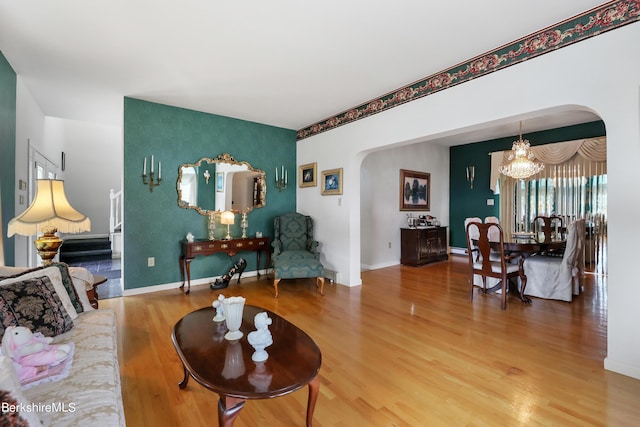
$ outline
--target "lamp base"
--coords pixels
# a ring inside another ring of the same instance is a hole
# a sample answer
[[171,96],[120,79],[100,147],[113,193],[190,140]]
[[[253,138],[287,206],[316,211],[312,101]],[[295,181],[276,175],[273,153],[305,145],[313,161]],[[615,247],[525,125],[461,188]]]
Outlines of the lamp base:
[[43,262],[43,265],[50,265],[57,254],[59,248],[63,242],[56,234],[57,230],[55,227],[43,227],[42,232],[44,233],[39,238],[34,241],[35,246]]

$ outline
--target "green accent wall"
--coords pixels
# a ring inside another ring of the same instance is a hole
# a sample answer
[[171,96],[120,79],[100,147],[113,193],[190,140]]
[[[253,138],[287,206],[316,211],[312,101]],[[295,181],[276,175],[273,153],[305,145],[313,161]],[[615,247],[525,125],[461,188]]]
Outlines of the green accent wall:
[[[214,157],[227,152],[237,160],[249,162],[253,168],[265,170],[267,178],[266,206],[252,211],[248,216],[248,235],[255,235],[255,231],[262,231],[265,236],[273,236],[273,220],[276,215],[296,210],[295,180],[281,193],[274,186],[275,168],[284,165],[292,177],[296,177],[296,131],[129,98],[124,98],[124,107],[124,252],[123,261],[124,288],[131,289],[181,281],[179,263],[180,243],[190,231],[198,238],[207,238],[207,218],[194,211],[178,207],[176,186],[179,164],[192,163],[204,157]],[[223,275],[233,263],[226,254],[217,254],[207,257],[198,257],[191,264],[191,279]],[[157,161],[162,161],[162,183],[150,193],[148,185],[143,185],[141,177],[145,155],[149,162],[152,154]],[[233,260],[243,257],[248,261],[247,271],[256,270],[256,256],[254,252],[240,252]],[[240,216],[236,215],[236,224],[230,226],[233,237],[241,235]],[[227,227],[217,224],[216,237],[224,235]],[[147,267],[147,257],[155,257],[155,267]],[[265,256],[262,260],[264,269]]]
[[15,216],[15,167],[16,145],[16,74],[2,53],[0,52],[0,166],[0,188],[2,212],[2,236],[4,247],[4,261],[6,265],[15,265],[15,253],[14,239],[6,237],[6,233],[8,221]]
[[[494,216],[499,217],[499,195],[493,194],[489,187],[491,161],[489,153],[511,149],[513,142],[518,139],[518,135],[515,136],[450,147],[450,246],[460,248],[466,248],[464,221],[466,217],[479,217],[483,219],[488,216]],[[603,121],[596,121],[584,124],[531,133],[523,135],[523,139],[528,139],[532,146],[606,135]],[[466,179],[466,166],[475,166],[475,176],[474,185],[472,190]],[[488,206],[486,199],[494,199],[494,206]]]

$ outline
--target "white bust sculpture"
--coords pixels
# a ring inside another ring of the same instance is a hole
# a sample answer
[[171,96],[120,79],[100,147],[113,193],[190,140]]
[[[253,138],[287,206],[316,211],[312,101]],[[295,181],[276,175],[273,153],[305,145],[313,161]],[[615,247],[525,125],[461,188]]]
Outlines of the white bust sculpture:
[[252,360],[255,362],[262,362],[268,359],[268,354],[264,349],[273,343],[272,336],[268,328],[268,326],[272,324],[272,319],[268,317],[267,312],[259,312],[254,318],[254,324],[257,330],[249,333],[247,337],[248,341],[254,348],[256,350],[252,356]]

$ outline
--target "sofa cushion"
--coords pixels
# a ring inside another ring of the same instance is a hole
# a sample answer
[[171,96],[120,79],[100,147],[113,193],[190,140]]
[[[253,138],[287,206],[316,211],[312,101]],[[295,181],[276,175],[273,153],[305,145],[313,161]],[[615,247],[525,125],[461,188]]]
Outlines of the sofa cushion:
[[4,334],[5,328],[9,326],[23,326],[28,328],[33,332],[40,332],[46,336],[53,337],[73,329],[73,321],[65,309],[48,275],[43,277],[27,279],[0,286],[0,339]]
[[12,359],[0,354],[0,401],[3,406],[0,412],[0,425],[5,426],[37,426],[41,425],[33,403],[27,399],[22,390],[16,374]]
[[[25,278],[40,277],[45,275],[49,276],[66,308],[73,320],[77,317],[77,313],[82,313],[84,309],[79,297],[67,264],[63,263],[52,263],[52,264],[31,269],[24,269],[17,267],[0,267],[0,276],[5,276],[0,283],[0,285]],[[62,294],[64,289],[66,296]],[[69,309],[70,305],[74,309]]]
[[94,276],[90,271],[83,267],[69,267],[69,272],[72,278],[72,281],[80,301],[82,305],[83,311],[90,311],[95,310],[88,298],[87,291],[88,289],[92,289],[94,285]]
[[125,425],[118,360],[115,311],[108,309],[98,309],[81,314],[75,322],[75,327],[71,331],[54,338],[53,344],[73,342],[75,346],[73,362],[69,376],[58,382],[40,384],[23,392],[31,401],[45,404],[74,403],[73,411],[53,411],[39,414],[45,426],[69,426],[116,427]]

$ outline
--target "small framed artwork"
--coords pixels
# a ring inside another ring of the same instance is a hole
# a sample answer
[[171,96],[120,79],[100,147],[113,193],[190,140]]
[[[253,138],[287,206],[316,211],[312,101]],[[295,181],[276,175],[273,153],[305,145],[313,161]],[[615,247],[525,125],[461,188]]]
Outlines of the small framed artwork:
[[341,168],[323,171],[322,172],[322,186],[321,195],[338,195],[342,194],[342,175],[343,169]]
[[316,178],[317,170],[317,163],[312,163],[299,166],[299,180],[298,178],[300,188],[307,187],[315,187],[317,184]]
[[400,211],[426,211],[430,210],[430,173],[400,169]]
[[219,192],[224,192],[224,172],[217,172],[216,175],[216,191]]

